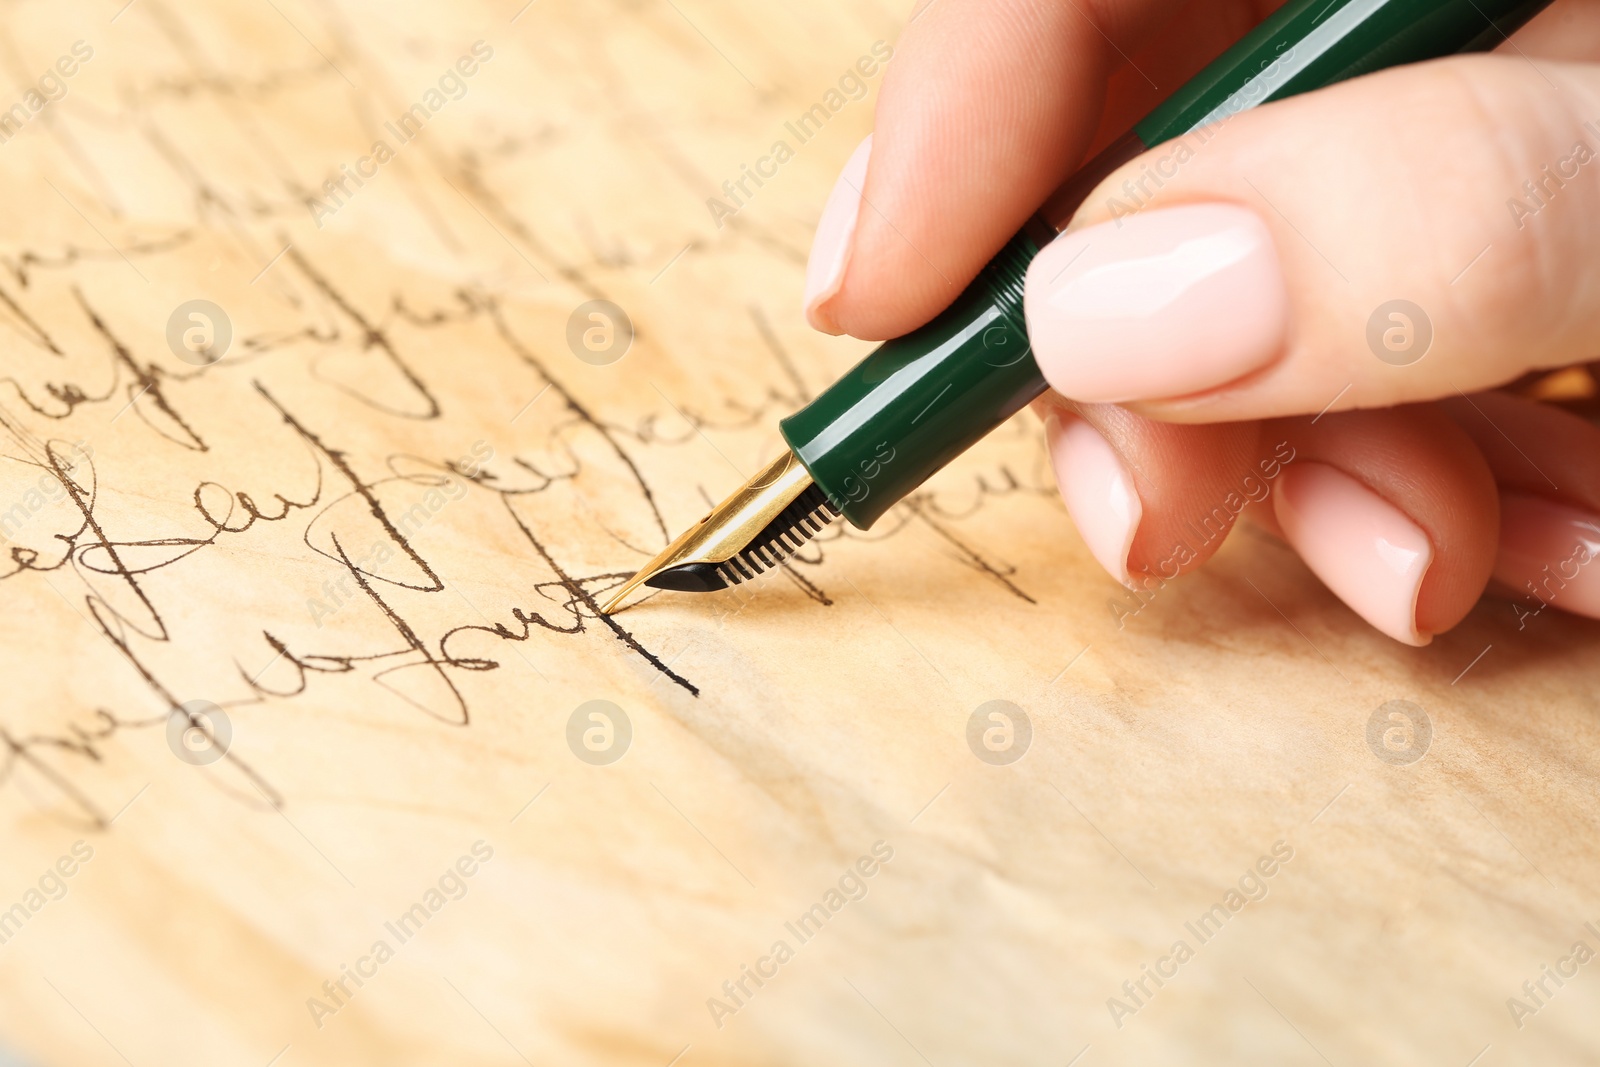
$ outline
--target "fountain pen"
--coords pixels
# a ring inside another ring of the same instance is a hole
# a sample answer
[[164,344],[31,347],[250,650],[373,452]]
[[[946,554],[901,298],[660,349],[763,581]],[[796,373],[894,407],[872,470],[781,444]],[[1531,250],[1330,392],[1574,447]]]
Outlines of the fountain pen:
[[1544,7],[1549,0],[1290,0],[1059,187],[943,313],[910,334],[885,342],[809,404],[779,422],[788,449],[620,586],[601,610],[609,615],[642,585],[665,590],[713,591],[748,580],[776,566],[839,516],[866,530],[896,502],[1047,389],[1028,342],[1023,306],[1024,278],[1031,259],[1067,225],[1075,211],[1105,176],[1153,146],[1213,127],[1245,109],[1392,66],[1494,47]]

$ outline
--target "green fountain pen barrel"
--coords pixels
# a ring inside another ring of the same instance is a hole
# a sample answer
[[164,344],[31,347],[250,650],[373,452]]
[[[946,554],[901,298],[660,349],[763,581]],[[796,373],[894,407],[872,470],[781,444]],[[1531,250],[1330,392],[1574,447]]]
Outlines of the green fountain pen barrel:
[[892,505],[1046,389],[1028,343],[1023,312],[1023,284],[1026,268],[1039,249],[1026,234],[1017,234],[944,313],[913,333],[884,343],[806,407],[779,423],[785,440],[835,506],[858,528],[867,529]]
[[1548,0],[1332,0],[1291,0],[1134,126],[1136,134],[1151,147],[1264,103],[1396,65],[1492,47],[1545,6]]
[[[823,491],[855,526],[866,529],[908,492],[1046,389],[1027,340],[1022,303],[1024,271],[1039,248],[1026,229],[1011,240],[947,311],[918,331],[881,346],[809,405],[781,423],[783,435]],[[1151,147],[1261,104],[1397,64],[1491,47],[1546,5],[1549,0],[1291,0],[1133,128],[1139,142]],[[1077,207],[1051,198],[1063,221]]]

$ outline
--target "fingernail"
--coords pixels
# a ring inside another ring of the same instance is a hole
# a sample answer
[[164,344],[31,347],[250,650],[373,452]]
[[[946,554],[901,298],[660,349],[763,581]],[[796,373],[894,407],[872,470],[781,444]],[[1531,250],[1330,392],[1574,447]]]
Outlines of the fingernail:
[[1128,557],[1142,514],[1142,505],[1131,476],[1107,440],[1080,416],[1054,412],[1046,421],[1047,440],[1056,480],[1070,516],[1097,562],[1120,583],[1129,584]]
[[1266,225],[1250,210],[1230,204],[1197,204],[1142,212],[1064,235],[1045,248],[1032,262],[1026,278],[1025,307],[1033,349],[1047,382],[1061,394],[1078,400],[1114,402],[1183,396],[1226,384],[1273,361],[1283,344],[1288,318],[1288,298],[1275,246]]
[[1600,558],[1600,516],[1529,494],[1506,492],[1501,497],[1501,530],[1494,577],[1519,595],[1529,596],[1566,611],[1600,619],[1600,569],[1590,565]]
[[1428,645],[1433,636],[1417,631],[1416,607],[1421,585],[1434,555],[1427,534],[1406,514],[1355,479],[1328,465],[1301,461],[1283,470],[1273,495],[1275,514],[1286,538],[1325,585],[1374,627],[1399,641],[1415,646]]
[[807,265],[804,300],[806,317],[814,329],[833,334],[841,333],[824,305],[839,291],[848,262],[861,204],[861,197],[873,137],[869,134],[856,149],[847,162],[828,197],[816,230]]

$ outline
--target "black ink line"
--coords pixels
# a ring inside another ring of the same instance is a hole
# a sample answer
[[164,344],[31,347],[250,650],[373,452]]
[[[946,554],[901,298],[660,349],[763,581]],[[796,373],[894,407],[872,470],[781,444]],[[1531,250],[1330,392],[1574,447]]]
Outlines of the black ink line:
[[399,353],[385,332],[369,320],[320,272],[296,249],[291,246],[286,253],[290,261],[312,282],[313,286],[355,323],[364,332],[363,343],[369,349],[375,347],[384,353],[393,365],[417,393],[426,401],[428,411],[420,415],[383,405],[360,393],[334,381],[330,384],[361,402],[375,409],[398,417],[414,419],[435,419],[441,414],[440,405],[427,386]]
[[647,649],[627,630],[620,626],[612,616],[602,613],[596,600],[580,583],[573,580],[556,562],[551,554],[517,513],[510,500],[505,499],[506,509],[526,538],[570,592],[581,600],[593,613],[595,618],[605,623],[622,642],[681,687],[698,698],[700,692],[699,688],[673,671],[653,653]]
[[[319,453],[327,458],[367,503],[370,512],[394,542],[423,572],[434,583],[432,587],[419,590],[432,592],[444,589],[443,582],[407,539],[394,525],[369,485],[360,478],[349,464],[344,452],[333,448],[300,422],[284,408],[260,381],[252,382],[257,392],[278,411],[284,421]],[[419,587],[404,586],[415,589]]]
[[[926,513],[923,500],[918,496],[911,496],[903,502],[908,509],[939,536],[965,557],[965,561],[980,572],[994,579],[1016,596],[1031,604],[1037,604],[1037,600],[1012,582],[1007,573],[1003,572],[990,563],[975,549],[967,544]],[[1010,573],[1016,573],[1013,567]]]

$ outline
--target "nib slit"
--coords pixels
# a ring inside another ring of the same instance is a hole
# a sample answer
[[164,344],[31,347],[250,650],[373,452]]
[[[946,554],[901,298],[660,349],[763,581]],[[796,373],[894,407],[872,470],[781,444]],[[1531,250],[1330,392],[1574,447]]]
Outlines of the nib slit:
[[[609,615],[641,584],[658,589],[706,593],[756,579],[769,570],[780,567],[842,513],[790,453],[785,453],[688,531],[624,584],[600,610]],[[740,535],[733,533],[732,520],[757,507],[766,524],[740,545]],[[770,505],[761,505],[763,498],[774,498]]]

